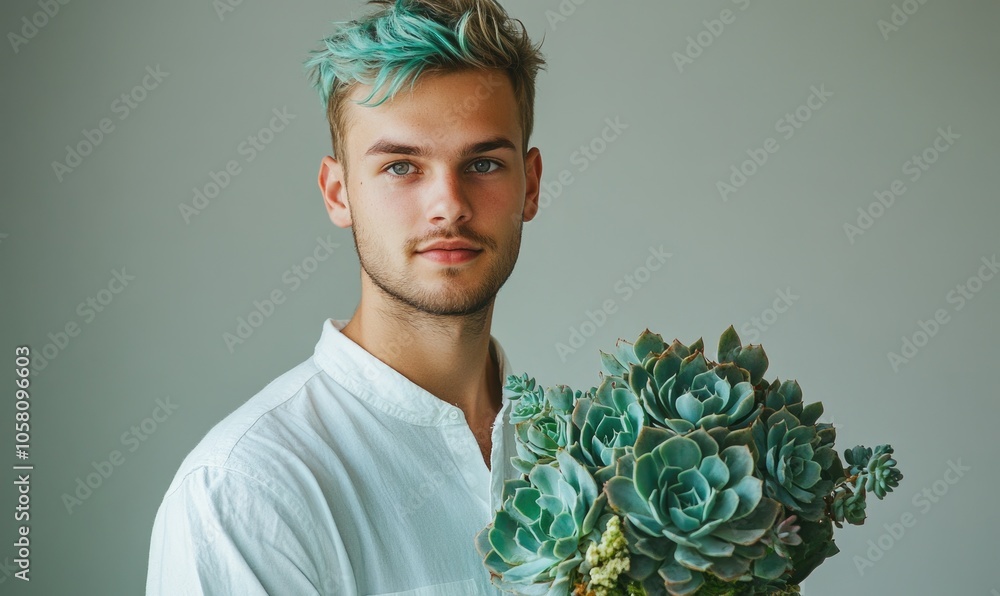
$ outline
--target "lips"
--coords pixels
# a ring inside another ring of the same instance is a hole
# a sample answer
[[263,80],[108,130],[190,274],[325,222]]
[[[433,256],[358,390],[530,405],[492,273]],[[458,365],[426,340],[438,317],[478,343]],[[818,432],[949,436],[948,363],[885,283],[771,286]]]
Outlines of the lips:
[[430,260],[440,263],[447,264],[455,264],[462,263],[473,260],[482,250],[457,249],[448,250],[446,249],[433,249],[420,252],[419,254]]
[[466,250],[479,251],[481,249],[470,243],[462,241],[443,241],[439,242],[436,242],[417,252],[424,252],[432,250]]

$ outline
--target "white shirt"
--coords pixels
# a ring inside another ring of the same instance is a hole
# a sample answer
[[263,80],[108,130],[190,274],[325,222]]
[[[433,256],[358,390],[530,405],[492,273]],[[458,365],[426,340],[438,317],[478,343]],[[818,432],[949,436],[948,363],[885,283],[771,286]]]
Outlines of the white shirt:
[[[422,389],[341,333],[348,320],[325,320],[313,356],[274,380],[214,427],[185,458],[167,490],[153,523],[146,594],[172,596],[209,594],[213,595],[482,596],[498,594],[475,547],[475,535],[493,519],[505,480],[519,477],[509,460],[515,454],[513,428],[509,422],[510,400],[504,395],[494,426],[489,470],[462,411]],[[513,371],[498,341],[491,335],[503,382]]]

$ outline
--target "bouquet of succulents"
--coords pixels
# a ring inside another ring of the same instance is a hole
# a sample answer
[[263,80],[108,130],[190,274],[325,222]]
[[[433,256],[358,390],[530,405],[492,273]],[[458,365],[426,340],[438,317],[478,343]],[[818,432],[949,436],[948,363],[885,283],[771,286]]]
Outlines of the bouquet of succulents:
[[827,558],[839,552],[833,540],[833,526],[864,523],[867,494],[883,499],[901,480],[891,445],[846,450],[844,463],[834,449],[835,431],[831,423],[820,422],[822,403],[804,403],[798,381],[763,380],[769,362],[761,345],[744,346],[732,325],[720,337],[717,363],[706,359],[703,342],[665,344],[661,336],[645,329],[634,344],[618,339],[614,355],[602,352],[601,385],[582,393],[562,384],[542,391],[528,375],[507,377],[504,389],[512,402],[511,420],[516,430],[518,455],[511,460],[522,476],[504,483],[501,508],[475,541],[495,586],[503,590],[526,595],[605,596],[798,594],[800,582]]

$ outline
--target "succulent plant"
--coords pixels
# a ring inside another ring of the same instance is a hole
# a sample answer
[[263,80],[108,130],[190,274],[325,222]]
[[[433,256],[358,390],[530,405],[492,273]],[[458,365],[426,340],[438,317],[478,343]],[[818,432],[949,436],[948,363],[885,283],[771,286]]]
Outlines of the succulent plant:
[[588,394],[578,391],[574,391],[566,385],[558,385],[541,390],[535,387],[535,380],[526,374],[521,377],[509,376],[506,388],[511,396],[512,402],[511,420],[514,424],[517,440],[515,444],[517,456],[512,458],[512,464],[523,474],[528,474],[533,466],[539,463],[548,463],[554,461],[556,452],[568,446],[572,437],[571,418],[576,401]]
[[753,577],[768,580],[777,580],[793,567],[791,548],[802,544],[802,539],[799,534],[800,526],[796,525],[797,515],[791,515],[783,518],[779,515],[780,521],[766,533],[761,542],[769,547],[767,554],[763,557],[753,562]]
[[704,344],[700,338],[689,346],[675,340],[667,347],[661,336],[645,329],[634,345],[619,339],[615,355],[602,352],[602,368],[607,375],[624,380],[639,398],[653,424],[682,434],[698,428],[728,427],[732,429],[747,427],[755,420],[760,411],[754,385],[760,382],[767,365],[766,356],[760,346],[742,347],[731,325],[719,340],[720,363],[710,366],[704,355]]
[[637,365],[633,365],[629,379],[633,391],[640,396],[651,419],[660,425],[680,434],[699,428],[709,429],[717,427],[742,428],[750,425],[760,413],[760,407],[755,402],[754,386],[747,379],[750,374],[729,363],[710,368],[702,352],[696,352],[680,360],[670,347],[656,362],[653,376]]
[[720,337],[717,353],[719,364],[731,363],[748,372],[750,376],[749,381],[755,386],[760,384],[763,380],[763,376],[767,369],[769,364],[766,354],[761,345],[748,344],[747,346],[742,346],[739,336],[731,324]]
[[843,473],[839,458],[833,448],[835,433],[831,425],[817,422],[823,412],[822,403],[802,404],[801,389],[795,380],[782,383],[776,379],[766,391],[766,407],[751,429],[759,455],[757,464],[765,485],[765,492],[805,519],[816,521],[824,514],[826,505],[824,498],[832,492],[837,478],[842,477]]
[[701,428],[681,437],[663,429],[646,427],[640,433],[632,453],[620,458],[615,476],[604,486],[612,509],[625,517],[625,532],[633,558],[630,576],[641,580],[649,592],[666,590],[673,595],[692,595],[705,581],[704,573],[709,573],[726,581],[735,581],[748,572],[752,561],[766,555],[766,546],[759,541],[773,525],[780,510],[778,502],[762,496],[762,481],[753,476],[754,462],[750,449],[744,445],[730,445],[721,450],[716,438],[723,438],[724,429],[712,436]]
[[616,462],[623,455],[629,452],[646,420],[644,411],[636,396],[616,377],[605,377],[593,397],[583,397],[577,401],[572,417],[574,431],[570,452],[591,471],[600,486],[614,474]]
[[[661,335],[652,332],[647,328],[641,333],[634,344],[623,339],[617,340],[614,354],[609,353],[599,350],[602,366],[602,375],[617,377],[627,381],[631,365],[652,365],[652,361],[668,347],[663,340]],[[701,339],[690,346],[684,346],[675,339],[674,343],[687,352],[685,354],[704,348]]]
[[570,424],[570,415],[564,412],[552,411],[515,425],[515,432],[517,439],[515,446],[518,455],[510,460],[516,469],[523,474],[528,474],[535,465],[541,463],[548,463],[554,460],[557,452],[567,446],[569,442]]
[[567,385],[559,384],[545,389],[543,393],[548,406],[557,411],[567,413],[571,413],[575,406],[576,401],[582,397],[589,394],[589,392],[585,393],[578,390],[574,390]]
[[535,378],[529,378],[525,372],[520,378],[514,375],[508,375],[503,391],[512,403],[510,418],[512,424],[529,420],[541,414],[546,402],[542,388],[536,386]]
[[843,521],[852,524],[859,525],[863,524],[866,518],[866,500],[864,492],[852,492],[844,490],[838,490],[835,495],[832,501],[830,510],[833,521],[837,522],[838,528]]
[[792,569],[790,574],[781,578],[786,585],[799,585],[810,573],[826,559],[840,552],[834,540],[833,533],[833,524],[829,518],[824,517],[818,521],[812,521],[800,519],[795,523],[800,527],[797,533],[801,539],[801,544],[789,546],[792,562]]
[[802,543],[802,539],[799,533],[800,526],[794,524],[798,516],[792,515],[779,522],[773,529],[769,537],[764,542],[772,546],[783,556],[789,556],[785,545],[796,546]]
[[512,402],[510,418],[515,427],[517,456],[510,460],[524,476],[504,483],[501,508],[490,525],[476,535],[476,544],[497,587],[531,596],[690,596],[743,596],[799,594],[798,586],[823,560],[840,552],[833,538],[834,527],[865,522],[867,493],[874,493],[880,500],[902,480],[891,445],[858,446],[845,452],[846,467],[833,447],[837,435],[832,423],[821,422],[823,403],[805,403],[797,380],[764,380],[769,361],[761,345],[743,345],[732,325],[720,336],[716,363],[706,358],[702,338],[686,346],[645,329],[634,343],[619,339],[612,354],[601,351],[602,382],[585,393],[562,384],[543,390],[526,374],[508,377],[504,389]]
[[497,587],[527,595],[567,596],[570,592],[575,571],[580,565],[590,544],[600,539],[599,521],[606,520],[610,513],[605,513],[606,494],[599,492],[596,483],[589,473],[564,450],[559,450],[555,462],[535,466],[526,479],[505,480],[502,497],[502,508],[495,515],[494,522],[479,532],[476,537],[476,546]]
[[863,487],[865,491],[874,493],[881,500],[897,486],[903,476],[899,470],[895,468],[897,462],[893,457],[893,448],[889,445],[879,445],[874,450],[861,446],[857,446],[845,452],[845,458],[850,466],[849,473],[853,475],[858,475],[858,488]]

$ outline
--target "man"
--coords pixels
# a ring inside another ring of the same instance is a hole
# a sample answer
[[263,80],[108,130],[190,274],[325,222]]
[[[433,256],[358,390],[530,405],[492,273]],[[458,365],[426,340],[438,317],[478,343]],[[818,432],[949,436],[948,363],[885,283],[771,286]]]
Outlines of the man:
[[182,463],[161,504],[152,529],[147,594],[324,594],[418,596],[463,596],[497,594],[475,548],[475,537],[498,509],[503,481],[518,476],[509,461],[515,453],[503,381],[513,370],[490,329],[496,295],[511,273],[519,253],[522,225],[536,215],[542,166],[538,148],[527,149],[533,121],[534,77],[545,60],[493,0],[382,0],[376,13],[348,24],[308,60],[327,111],[335,155],[322,158],[318,181],[330,219],[337,226],[351,228],[361,266],[361,300],[350,321],[326,319],[313,356],[276,379],[212,429]]

